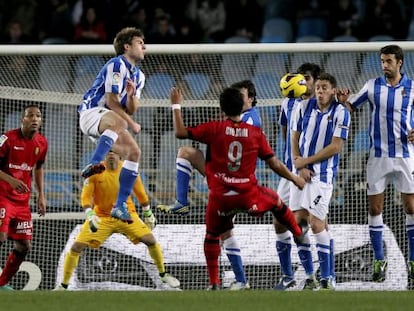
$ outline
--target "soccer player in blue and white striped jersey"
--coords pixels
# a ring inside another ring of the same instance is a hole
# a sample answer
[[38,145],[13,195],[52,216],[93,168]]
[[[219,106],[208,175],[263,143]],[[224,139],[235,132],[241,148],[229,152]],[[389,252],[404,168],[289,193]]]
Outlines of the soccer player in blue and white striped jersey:
[[414,145],[409,136],[414,127],[413,111],[414,93],[414,81],[408,78],[406,74],[400,73],[403,65],[403,49],[397,45],[388,45],[381,48],[379,58],[384,76],[368,80],[359,92],[349,98],[348,107],[352,110],[356,109],[365,103],[369,101],[371,111],[370,128],[370,150],[367,165],[367,192],[369,204],[369,211],[368,220],[370,237],[374,252],[373,273],[373,281],[382,282],[386,279],[387,261],[384,255],[382,238],[383,226],[384,191],[389,182],[393,182],[396,189],[401,191],[402,204],[406,215],[406,227],[409,249],[409,277],[414,280]]
[[[320,289],[332,289],[330,282],[331,273],[330,260],[330,236],[326,228],[327,215],[332,194],[334,181],[339,166],[339,154],[348,135],[350,123],[350,113],[341,103],[347,100],[348,94],[341,92],[337,92],[336,79],[328,73],[321,73],[315,83],[315,97],[300,102],[292,119],[291,130],[291,141],[292,155],[294,168],[301,177],[308,181],[302,191],[290,192],[290,206],[299,222],[304,220],[308,221],[316,240],[316,245],[320,266]],[[304,258],[300,252],[301,248],[309,248],[310,241],[305,239],[302,243],[297,242],[301,262],[305,266],[308,258]]]
[[[296,72],[304,75],[306,81],[307,89],[306,93],[299,98],[285,98],[281,105],[281,111],[279,117],[279,122],[284,140],[284,164],[293,172],[293,162],[291,154],[291,131],[290,124],[295,111],[301,100],[305,100],[314,97],[314,85],[317,78],[321,74],[321,69],[319,65],[312,63],[302,63],[299,67]],[[285,290],[296,285],[291,257],[291,250],[293,242],[293,237],[290,231],[286,227],[282,225],[274,217],[273,221],[276,234],[276,248],[279,259],[282,275],[279,281],[273,289],[280,290]],[[290,188],[295,186],[288,180],[281,178],[277,190],[280,198],[290,206]],[[313,280],[314,271],[312,257],[310,247],[306,255],[309,259],[304,267],[306,274]],[[313,284],[308,284],[308,288],[312,285],[316,286],[316,280]],[[304,253],[308,250],[303,250],[300,252]]]
[[105,169],[102,162],[106,155],[111,149],[122,156],[124,161],[119,179],[120,185],[117,200],[111,213],[112,217],[128,222],[132,221],[125,202],[130,194],[138,173],[141,151],[136,141],[127,129],[136,134],[140,131],[140,125],[133,120],[132,116],[137,110],[141,94],[145,81],[145,77],[138,65],[144,58],[146,48],[144,42],[144,36],[141,30],[130,27],[121,30],[114,39],[114,46],[117,56],[111,59],[103,66],[91,88],[85,94],[82,102],[78,107],[80,119],[80,128],[84,134],[88,136],[97,143],[95,150],[89,163],[82,171],[82,176],[86,178],[95,174],[100,173]]

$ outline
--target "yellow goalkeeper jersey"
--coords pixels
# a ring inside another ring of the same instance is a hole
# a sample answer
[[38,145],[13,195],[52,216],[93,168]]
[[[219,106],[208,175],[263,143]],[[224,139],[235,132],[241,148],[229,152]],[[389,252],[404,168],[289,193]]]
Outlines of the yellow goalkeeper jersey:
[[[110,217],[110,213],[116,202],[119,188],[119,177],[122,166],[122,161],[120,161],[117,170],[111,170],[107,168],[102,174],[97,174],[85,179],[81,194],[81,206],[93,206],[97,216],[102,217]],[[148,202],[148,196],[145,190],[140,176],[138,176],[133,188],[133,192],[137,198],[140,204]],[[129,212],[136,212],[136,208],[130,195],[126,201]]]

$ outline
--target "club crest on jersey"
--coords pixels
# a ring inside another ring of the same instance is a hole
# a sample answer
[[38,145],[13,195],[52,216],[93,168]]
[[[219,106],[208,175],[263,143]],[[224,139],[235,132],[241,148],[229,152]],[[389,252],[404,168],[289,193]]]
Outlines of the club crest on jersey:
[[1,135],[0,138],[0,148],[8,138],[6,135]]
[[38,155],[40,150],[39,147],[36,147],[34,151],[34,154],[37,155]]
[[402,88],[401,94],[403,97],[407,96],[407,94],[405,90],[405,88]]
[[112,83],[115,84],[119,84],[121,78],[119,73],[113,73],[112,78]]

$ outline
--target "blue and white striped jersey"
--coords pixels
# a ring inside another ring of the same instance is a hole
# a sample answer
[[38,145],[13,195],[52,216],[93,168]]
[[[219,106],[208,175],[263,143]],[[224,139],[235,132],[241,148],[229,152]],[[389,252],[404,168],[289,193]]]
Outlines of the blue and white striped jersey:
[[[323,112],[319,110],[316,98],[311,99],[301,101],[298,106],[292,119],[291,130],[301,132],[299,140],[299,149],[302,157],[308,157],[317,153],[331,143],[333,137],[338,137],[347,140],[351,118],[349,111],[341,104],[335,101],[331,105],[327,111]],[[307,167],[314,172],[313,178],[326,183],[333,184],[338,169],[339,159],[339,153],[332,157],[321,162],[313,164]]]
[[261,128],[261,118],[259,113],[256,107],[253,107],[245,111],[241,114],[241,121],[242,121],[248,124]]
[[78,107],[78,112],[100,106],[104,107],[106,102],[105,97],[105,93],[113,93],[119,95],[121,105],[125,107],[127,102],[127,95],[126,91],[127,79],[130,79],[136,83],[136,91],[135,96],[140,98],[145,82],[145,76],[138,66],[133,66],[126,60],[124,56],[120,55],[109,60],[103,67],[98,74],[92,86],[85,94],[82,102]]
[[290,125],[295,108],[297,107],[301,100],[300,98],[285,98],[281,105],[281,110],[278,121],[279,125],[286,127],[286,139],[284,143],[284,162],[287,167],[291,172],[293,169],[293,164],[291,150],[291,129]]
[[349,101],[353,108],[357,108],[369,101],[371,111],[370,128],[370,156],[377,157],[402,158],[410,158],[414,157],[414,144],[408,142],[408,134],[414,127],[413,111],[414,97],[414,81],[410,79],[405,75],[402,75],[402,79],[398,85],[394,86],[387,84],[385,77],[379,77],[375,79],[368,80],[363,87],[357,94],[350,96]]

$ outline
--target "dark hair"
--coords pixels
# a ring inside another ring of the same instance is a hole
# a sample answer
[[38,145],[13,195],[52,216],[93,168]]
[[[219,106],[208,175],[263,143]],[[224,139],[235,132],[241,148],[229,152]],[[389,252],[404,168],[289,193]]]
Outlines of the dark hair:
[[40,107],[38,105],[34,104],[29,104],[25,106],[24,107],[22,111],[21,116],[23,118],[24,118],[26,114],[26,110],[30,108],[38,108],[40,111]]
[[397,61],[399,60],[403,61],[404,60],[404,56],[403,51],[401,47],[397,45],[388,45],[383,47],[382,47],[380,51],[380,54],[394,54]]
[[310,72],[314,80],[315,80],[318,78],[322,71],[319,65],[318,65],[314,63],[303,63],[298,67],[297,72],[298,73],[304,74],[305,73]]
[[328,73],[324,72],[322,72],[317,78],[317,80],[322,80],[330,82],[333,88],[336,88],[337,84],[336,78],[332,75]]
[[256,106],[257,102],[256,95],[257,97],[256,89],[254,83],[250,80],[242,80],[231,85],[232,88],[236,88],[240,90],[240,89],[245,88],[247,89],[248,95],[249,98],[253,98],[252,106]]
[[139,37],[143,39],[144,39],[144,35],[142,31],[141,30],[134,27],[126,27],[119,31],[116,36],[113,43],[115,49],[116,55],[120,55],[124,53],[125,52],[124,45],[127,44],[131,44],[134,37]]
[[231,87],[224,89],[220,95],[219,99],[220,105],[221,110],[228,116],[237,116],[241,114],[244,103],[242,94],[241,94],[239,89]]

